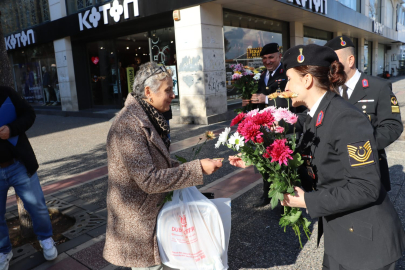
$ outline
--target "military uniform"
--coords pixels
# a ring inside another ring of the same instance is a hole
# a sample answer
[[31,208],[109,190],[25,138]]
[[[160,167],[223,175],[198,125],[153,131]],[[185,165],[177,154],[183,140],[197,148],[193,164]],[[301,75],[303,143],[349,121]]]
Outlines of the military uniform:
[[[361,73],[360,77],[348,100],[353,105],[366,114],[374,128],[374,133],[377,143],[378,157],[383,185],[387,192],[391,190],[387,158],[384,148],[388,146],[396,140],[401,134],[403,130],[403,126],[398,103],[396,98],[392,91],[392,87],[390,83],[385,80]],[[325,46],[337,51],[355,46],[348,36],[339,36],[325,43]],[[341,87],[340,92],[344,95]]]
[[374,134],[376,139],[381,176],[383,185],[387,192],[391,190],[391,189],[387,157],[384,148],[388,146],[396,140],[401,134],[403,130],[403,125],[401,120],[401,116],[398,103],[396,98],[392,91],[392,87],[390,83],[385,80],[362,73],[361,76],[356,85],[348,101],[364,113],[366,114],[371,123],[374,128]]
[[[393,263],[400,258],[405,247],[405,234],[398,216],[385,190],[381,186],[378,162],[377,146],[373,134],[373,129],[367,117],[352,106],[335,93],[327,92],[309,124],[305,124],[305,134],[300,146],[307,161],[308,175],[317,181],[317,191],[305,193],[305,201],[309,215],[313,218],[319,218],[318,241],[324,232],[325,258],[330,257],[341,265],[348,269],[379,269]],[[325,265],[324,269],[335,269],[331,266]]]
[[[356,269],[371,270],[394,269],[396,261],[400,258],[405,248],[405,234],[400,220],[382,184],[378,159],[377,144],[374,135],[374,130],[367,116],[334,92],[328,90],[312,107],[310,113],[313,117],[308,116],[304,125],[304,133],[301,137],[297,148],[305,159],[305,165],[308,177],[317,183],[312,192],[306,192],[304,198],[308,214],[313,218],[319,218],[318,235],[318,243],[324,233],[324,270],[352,270]],[[299,66],[309,65],[327,67],[338,60],[335,52],[329,48],[312,44],[305,46],[297,46],[290,49],[286,52],[284,62],[286,70]]]

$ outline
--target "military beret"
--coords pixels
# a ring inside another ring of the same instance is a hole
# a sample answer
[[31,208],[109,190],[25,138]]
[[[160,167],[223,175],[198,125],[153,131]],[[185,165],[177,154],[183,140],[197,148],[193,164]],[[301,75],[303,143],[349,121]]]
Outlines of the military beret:
[[279,52],[279,45],[276,43],[268,43],[270,44],[266,44],[262,49],[260,55],[261,56],[269,54],[273,54],[274,53]]
[[339,61],[338,57],[334,50],[328,47],[316,45],[317,44],[311,44],[309,45],[299,45],[291,48],[286,51],[283,58],[284,69],[287,70],[294,67],[301,66],[311,65],[312,66],[325,66],[329,67],[333,61]]
[[354,45],[352,41],[349,37],[345,36],[339,36],[337,37],[332,39],[327,42],[324,46],[332,48],[333,50],[337,50],[350,47],[354,47]]

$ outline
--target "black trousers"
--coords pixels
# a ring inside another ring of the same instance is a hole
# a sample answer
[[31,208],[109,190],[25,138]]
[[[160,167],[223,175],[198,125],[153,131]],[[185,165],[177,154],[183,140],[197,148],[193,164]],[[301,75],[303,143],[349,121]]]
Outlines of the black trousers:
[[[343,266],[336,261],[330,256],[324,253],[323,266],[322,270],[359,270],[357,269],[347,268]],[[394,262],[384,267],[376,269],[369,269],[372,270],[395,270],[396,262]]]

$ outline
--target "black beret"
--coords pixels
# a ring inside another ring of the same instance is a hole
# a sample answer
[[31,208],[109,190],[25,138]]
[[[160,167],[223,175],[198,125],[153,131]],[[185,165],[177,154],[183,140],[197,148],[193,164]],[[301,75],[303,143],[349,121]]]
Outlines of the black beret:
[[284,54],[283,60],[284,68],[286,71],[291,68],[299,66],[311,65],[312,66],[324,66],[329,67],[333,61],[339,61],[338,57],[334,50],[328,47],[316,45],[317,44],[311,44],[309,45],[299,45],[291,48],[287,50]]
[[279,45],[276,43],[268,43],[270,44],[266,44],[262,49],[260,55],[261,56],[269,54],[273,54],[274,53],[279,52]]
[[339,36],[337,37],[332,39],[327,42],[324,46],[332,48],[333,50],[337,50],[350,47],[354,47],[354,45],[352,41],[349,37],[345,36]]

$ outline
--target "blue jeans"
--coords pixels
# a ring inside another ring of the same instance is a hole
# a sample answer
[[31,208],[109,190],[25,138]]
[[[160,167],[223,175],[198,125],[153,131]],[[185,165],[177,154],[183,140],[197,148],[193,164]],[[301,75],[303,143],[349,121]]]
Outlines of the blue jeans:
[[5,168],[0,168],[0,253],[8,253],[12,248],[9,237],[7,224],[5,218],[7,194],[9,187],[13,186],[17,195],[20,197],[24,204],[24,207],[30,215],[33,223],[33,230],[39,240],[44,240],[52,236],[52,226],[42,190],[37,173],[36,173],[30,178],[24,165],[17,160],[15,163]]

